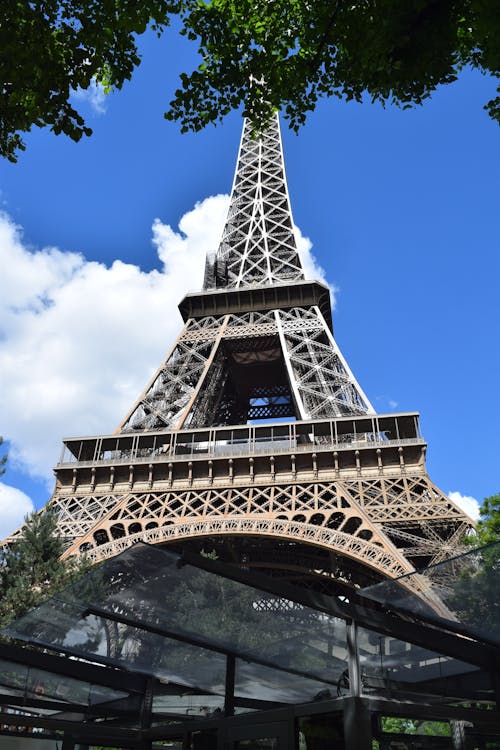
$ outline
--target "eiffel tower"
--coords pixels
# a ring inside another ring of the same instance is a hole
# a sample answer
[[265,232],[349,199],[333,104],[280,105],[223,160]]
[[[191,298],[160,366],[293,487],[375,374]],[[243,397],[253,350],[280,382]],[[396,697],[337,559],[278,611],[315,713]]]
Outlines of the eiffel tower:
[[430,480],[425,467],[426,443],[420,434],[418,412],[377,414],[351,371],[334,338],[329,289],[321,282],[306,279],[297,249],[285,173],[278,115],[260,137],[253,137],[248,120],[244,124],[227,219],[217,254],[207,258],[203,292],[187,294],[178,306],[185,324],[171,351],[114,434],[65,440],[50,506],[57,512],[60,530],[68,542],[67,555],[83,553],[96,562],[116,554],[137,541],[216,553],[219,557],[242,566],[262,569],[293,581],[338,593],[418,569],[457,553],[471,522]]

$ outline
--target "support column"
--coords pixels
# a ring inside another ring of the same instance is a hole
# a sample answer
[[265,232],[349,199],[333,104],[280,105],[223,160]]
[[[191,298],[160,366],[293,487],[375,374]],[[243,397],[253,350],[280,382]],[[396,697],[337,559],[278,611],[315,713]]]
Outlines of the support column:
[[345,745],[345,750],[371,750],[372,746],[372,735],[369,705],[368,700],[358,697],[348,697],[343,699],[344,712],[343,717]]
[[362,691],[361,680],[361,676],[359,660],[357,629],[357,624],[352,620],[347,627],[347,639],[348,661],[349,680],[350,696],[360,697]]
[[235,655],[227,655],[226,660],[225,698],[224,709],[225,716],[230,716],[234,715],[234,698],[235,676]]
[[[140,722],[141,730],[149,729],[151,725],[152,708],[153,698],[153,682],[152,678],[149,678],[146,683],[144,694],[142,700],[140,712]],[[142,737],[139,746],[140,750],[151,750],[152,746],[152,741],[148,738]]]

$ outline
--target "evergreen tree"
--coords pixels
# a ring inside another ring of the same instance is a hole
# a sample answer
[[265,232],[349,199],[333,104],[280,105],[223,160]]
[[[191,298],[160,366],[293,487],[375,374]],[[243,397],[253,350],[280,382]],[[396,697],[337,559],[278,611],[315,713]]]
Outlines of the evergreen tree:
[[[6,470],[5,466],[7,459],[7,454],[4,454],[4,455],[0,457],[0,476],[4,475]],[[0,436],[0,447],[3,443],[3,438],[4,437]]]
[[88,565],[84,561],[71,559],[63,562],[61,556],[64,550],[64,543],[57,530],[57,518],[50,509],[40,513],[35,512],[26,518],[20,537],[12,546],[4,548],[0,553],[0,626],[4,626],[12,620],[22,615],[59,591],[78,577]]

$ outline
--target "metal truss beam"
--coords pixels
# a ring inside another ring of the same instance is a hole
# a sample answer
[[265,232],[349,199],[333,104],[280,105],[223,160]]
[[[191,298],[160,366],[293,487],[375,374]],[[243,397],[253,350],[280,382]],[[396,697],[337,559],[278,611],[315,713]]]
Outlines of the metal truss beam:
[[205,289],[216,287],[237,288],[265,283],[290,282],[305,278],[297,250],[284,166],[279,120],[276,114],[260,138],[255,136],[249,121],[245,121],[242,135],[228,214],[221,242],[216,256],[207,260],[205,279]]

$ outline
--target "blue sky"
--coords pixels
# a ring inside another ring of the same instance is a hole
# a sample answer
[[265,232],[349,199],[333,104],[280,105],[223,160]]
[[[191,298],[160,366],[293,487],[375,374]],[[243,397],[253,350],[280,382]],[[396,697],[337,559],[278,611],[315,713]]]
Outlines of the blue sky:
[[[46,131],[33,130],[18,164],[0,163],[0,251],[2,255],[0,346],[0,433],[10,442],[8,471],[0,488],[0,531],[7,533],[31,505],[42,506],[50,496],[51,466],[57,462],[62,436],[112,432],[160,362],[181,325],[175,306],[186,290],[200,288],[204,251],[214,248],[227,201],[222,196],[230,191],[242,121],[236,112],[221,125],[196,134],[181,135],[178,127],[161,117],[177,84],[178,73],[196,65],[193,47],[170,30],[161,41],[151,35],[142,39],[143,62],[131,83],[105,99],[84,97],[78,101],[95,134],[77,144]],[[329,282],[336,288],[335,336],[361,385],[378,411],[420,410],[423,433],[429,443],[428,466],[431,477],[445,491],[479,499],[500,491],[498,372],[499,189],[498,182],[500,131],[481,108],[496,88],[490,79],[466,70],[457,83],[440,89],[424,107],[409,111],[330,100],[321,102],[297,137],[282,124],[287,173],[294,218]]]

